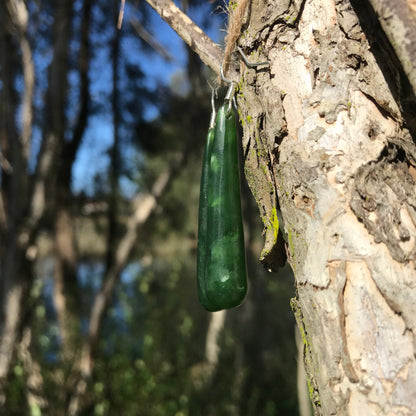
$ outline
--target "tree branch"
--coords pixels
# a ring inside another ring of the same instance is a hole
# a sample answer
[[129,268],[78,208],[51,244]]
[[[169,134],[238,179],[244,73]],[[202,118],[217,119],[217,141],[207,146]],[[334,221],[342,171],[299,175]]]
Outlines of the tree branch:
[[146,30],[146,29],[141,23],[138,19],[133,19],[133,18],[129,20],[132,27],[133,27],[139,37],[158,53],[167,61],[172,61],[173,59],[172,55],[164,48],[150,32]]
[[46,205],[46,180],[50,174],[59,144],[63,139],[65,128],[65,113],[64,109],[67,86],[68,54],[71,29],[72,2],[68,0],[61,0],[56,3],[54,28],[53,29],[54,47],[53,58],[49,70],[49,79],[46,116],[47,129],[41,145],[35,176],[32,187],[32,193],[30,197],[30,214],[20,237],[20,241],[26,241],[30,239],[34,230],[42,217],[44,213]]
[[226,310],[222,310],[215,313],[211,313],[210,322],[207,330],[205,348],[205,358],[214,371],[218,363],[219,358],[220,346],[218,340],[219,335],[224,327],[226,314]]
[[6,4],[9,11],[10,17],[17,32],[22,55],[22,64],[24,83],[24,90],[22,106],[22,121],[23,126],[21,136],[23,157],[27,164],[30,152],[30,142],[31,138],[33,114],[32,105],[34,90],[35,78],[34,65],[32,57],[32,51],[26,34],[28,21],[28,11],[24,2],[20,0],[7,0]]
[[80,108],[74,130],[72,139],[66,146],[64,150],[65,158],[70,166],[67,168],[71,171],[77,152],[82,140],[85,129],[87,125],[87,121],[90,98],[90,84],[88,76],[90,56],[90,47],[89,34],[91,15],[92,0],[86,0],[83,6],[81,28],[81,40],[78,60],[79,64],[80,87],[79,91],[80,95]]
[[197,25],[170,0],[146,0],[149,5],[164,19],[190,47],[193,51],[197,53],[203,62],[209,67],[218,75],[220,74],[220,68],[223,57],[223,52]]
[[40,412],[46,409],[48,403],[43,393],[43,388],[44,384],[40,365],[32,356],[30,349],[32,335],[32,331],[30,327],[26,327],[22,332],[22,338],[20,343],[17,347],[17,353],[19,358],[22,363],[25,373],[26,392],[27,402],[33,413],[35,409]]

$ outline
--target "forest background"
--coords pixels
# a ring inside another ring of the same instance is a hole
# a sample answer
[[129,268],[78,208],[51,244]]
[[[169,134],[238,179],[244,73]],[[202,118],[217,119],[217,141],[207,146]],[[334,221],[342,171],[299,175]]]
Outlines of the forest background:
[[[209,415],[297,415],[295,322],[288,303],[294,292],[291,272],[269,273],[258,262],[263,241],[258,209],[242,177],[249,284],[249,294],[241,307],[225,312],[209,314],[198,303],[196,288],[196,247],[199,182],[203,149],[209,121],[212,74],[144,2],[126,1],[121,29],[117,29],[120,15],[119,0],[29,0],[25,2],[8,0],[0,4],[0,270],[1,276],[0,413],[7,415]],[[180,5],[214,40],[221,44],[227,17],[224,4],[195,0]]]

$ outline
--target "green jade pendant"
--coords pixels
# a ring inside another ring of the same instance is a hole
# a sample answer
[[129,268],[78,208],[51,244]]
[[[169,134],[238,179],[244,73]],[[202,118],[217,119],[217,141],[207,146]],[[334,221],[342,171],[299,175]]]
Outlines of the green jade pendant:
[[216,311],[237,306],[243,301],[247,291],[247,282],[243,223],[242,219],[237,137],[234,111],[227,102],[219,109],[216,120],[215,129],[209,130],[204,156],[201,180],[199,214],[197,268],[198,293],[201,304],[209,311]]

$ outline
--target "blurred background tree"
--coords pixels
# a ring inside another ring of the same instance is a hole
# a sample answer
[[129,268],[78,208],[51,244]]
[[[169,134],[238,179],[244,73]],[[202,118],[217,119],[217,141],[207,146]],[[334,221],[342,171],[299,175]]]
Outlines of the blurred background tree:
[[[0,413],[6,415],[256,415],[297,415],[296,372],[296,348],[294,338],[294,320],[288,302],[294,291],[290,272],[284,268],[278,275],[266,272],[258,262],[262,244],[262,228],[253,198],[243,183],[249,282],[249,295],[241,307],[226,312],[206,313],[198,303],[196,292],[196,236],[201,161],[210,113],[210,89],[207,82],[212,75],[142,1],[126,1],[121,30],[117,30],[120,6],[119,0],[6,0],[0,4],[0,269],[1,278]],[[218,42],[226,19],[222,4],[193,1],[181,5]]]

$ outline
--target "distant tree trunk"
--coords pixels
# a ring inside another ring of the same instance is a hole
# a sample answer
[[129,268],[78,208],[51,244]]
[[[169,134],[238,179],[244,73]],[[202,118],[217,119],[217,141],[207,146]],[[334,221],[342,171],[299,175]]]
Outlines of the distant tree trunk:
[[67,191],[70,181],[70,170],[64,168],[65,160],[62,156],[62,149],[64,145],[64,139],[66,120],[64,108],[66,104],[69,62],[69,44],[71,33],[72,1],[62,0],[56,4],[53,34],[54,40],[54,58],[49,69],[49,81],[47,111],[46,117],[48,118],[45,141],[50,141],[53,147],[54,158],[53,167],[55,174],[52,191],[53,199],[56,205],[53,211],[54,219],[54,303],[57,313],[63,345],[64,355],[71,350],[67,348],[71,322],[68,316],[68,297],[64,294],[70,281],[75,279],[75,256],[70,215],[68,211],[68,198]]
[[[244,133],[243,141],[246,177],[258,204],[265,227],[266,243],[261,259],[267,268],[276,269],[280,253],[277,245],[279,217],[277,208],[281,209],[284,224],[279,225],[286,233],[288,258],[295,275],[297,295],[292,304],[304,342],[306,367],[316,415],[408,415],[416,413],[416,284],[415,259],[416,247],[416,173],[414,68],[416,60],[414,45],[415,33],[415,7],[412,1],[300,0],[263,0],[249,4],[238,42],[252,61],[269,59],[270,67],[248,68],[236,58],[227,74],[238,82],[237,100]],[[168,0],[147,0],[197,52],[205,63],[218,73],[217,49],[202,36],[191,25]],[[385,35],[372,6],[376,9],[389,39]]]
[[[0,320],[0,410],[4,404],[6,399],[4,391],[20,327],[22,312],[22,299],[30,281],[30,255],[29,248],[32,241],[30,237],[30,226],[22,228],[27,211],[27,168],[29,141],[31,132],[34,74],[31,50],[26,36],[27,22],[27,11],[24,3],[9,0],[0,5],[0,23],[2,27],[0,38],[0,67],[2,83],[0,99],[0,165],[1,169],[0,208],[0,273],[1,277],[0,296],[1,311]],[[24,78],[24,91],[21,110],[23,126],[20,132],[16,126],[16,113],[19,103],[15,89],[15,82],[19,56],[16,52],[16,46],[20,47],[21,66]]]
[[[72,191],[71,187],[72,169],[77,153],[82,141],[87,123],[88,110],[90,98],[88,73],[90,56],[90,44],[89,37],[92,0],[85,0],[83,4],[80,31],[80,47],[78,55],[78,63],[80,80],[79,87],[79,99],[80,105],[71,140],[60,141],[58,146],[59,162],[56,167],[57,171],[55,189],[56,196],[54,210],[54,244],[55,248],[54,255],[54,301],[58,316],[62,339],[62,357],[69,362],[74,359],[79,332],[79,316],[77,304],[78,300],[78,286],[76,276],[77,254],[75,243],[74,226],[72,214]],[[68,9],[67,19],[71,22],[72,9]]]
[[[22,300],[29,295],[32,282],[32,262],[36,256],[36,249],[34,245],[39,223],[46,210],[46,198],[51,199],[52,169],[55,173],[58,160],[59,145],[63,142],[65,130],[65,118],[66,82],[68,63],[68,55],[72,2],[67,0],[61,0],[55,3],[53,38],[53,56],[49,71],[49,87],[47,97],[47,120],[35,174],[29,180],[28,161],[30,152],[32,121],[32,106],[34,83],[34,69],[31,50],[26,34],[29,15],[24,2],[15,0],[7,0],[0,8],[2,28],[6,29],[2,34],[2,89],[2,123],[5,127],[1,134],[0,143],[2,155],[2,166],[0,216],[3,220],[1,224],[1,303],[2,307],[0,353],[0,405],[4,404],[5,398],[4,391],[13,356],[21,336],[23,314],[29,303]],[[22,125],[20,133],[15,125],[19,103],[14,89],[18,72],[16,68],[19,56],[24,78],[24,86],[21,103],[21,115]],[[28,347],[25,342],[25,363],[31,362]],[[28,383],[32,383],[31,375],[27,373]],[[17,44],[21,50],[15,53]],[[59,243],[66,244],[60,237]],[[40,400],[37,405],[44,405]],[[36,382],[39,388],[39,377]]]
[[121,31],[117,28],[118,14],[118,1],[114,1],[114,32],[112,42],[111,56],[112,66],[112,88],[111,103],[113,122],[113,143],[110,150],[110,164],[109,175],[110,191],[109,198],[108,221],[107,243],[106,262],[105,266],[107,271],[113,266],[114,262],[115,251],[118,239],[118,226],[117,221],[118,217],[119,187],[119,179],[121,174],[120,170],[121,166],[120,159],[120,136],[119,132],[121,123],[120,92],[119,88],[120,70],[120,53]]

